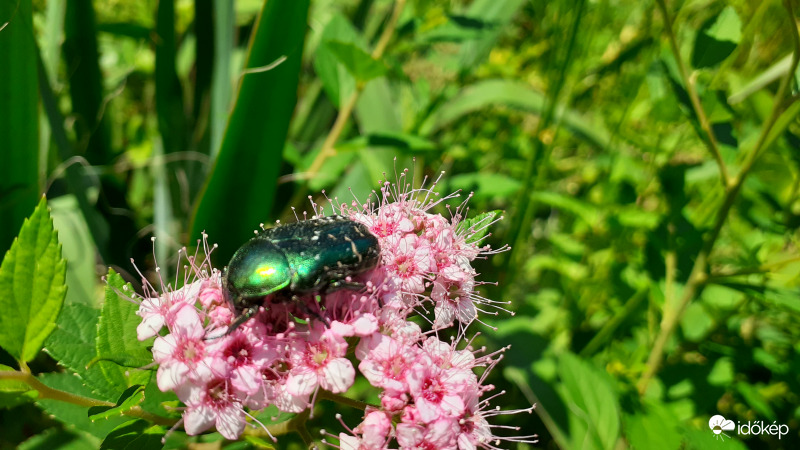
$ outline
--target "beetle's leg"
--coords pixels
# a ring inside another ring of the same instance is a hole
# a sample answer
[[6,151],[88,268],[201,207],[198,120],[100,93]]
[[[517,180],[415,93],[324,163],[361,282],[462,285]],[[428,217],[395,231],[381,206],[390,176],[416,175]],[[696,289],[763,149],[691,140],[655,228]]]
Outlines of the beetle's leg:
[[254,316],[257,312],[259,308],[257,307],[248,307],[243,310],[241,315],[236,318],[233,323],[231,323],[225,333],[216,336],[210,337],[205,337],[204,340],[212,340],[227,336],[229,335],[248,320]]
[[327,291],[329,292],[334,291],[339,289],[358,290],[366,289],[366,285],[362,283],[342,280],[332,281],[328,286]]
[[[325,317],[322,316],[320,312],[309,307],[308,303],[299,297],[293,294],[292,298],[292,302],[304,313],[310,318],[314,318],[322,322],[327,326],[329,326],[329,324]],[[324,303],[324,298],[323,294],[319,294],[322,298]]]

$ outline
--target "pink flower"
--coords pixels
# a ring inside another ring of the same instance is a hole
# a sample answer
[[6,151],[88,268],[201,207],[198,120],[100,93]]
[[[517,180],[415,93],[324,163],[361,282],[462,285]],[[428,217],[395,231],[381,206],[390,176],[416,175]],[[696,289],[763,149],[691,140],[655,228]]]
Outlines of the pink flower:
[[401,287],[404,292],[413,293],[422,293],[425,289],[425,279],[430,269],[431,263],[429,242],[413,234],[408,234],[401,239],[394,248],[388,250],[388,254],[385,260],[386,267],[390,274],[399,278]]
[[176,390],[178,397],[188,406],[184,415],[184,426],[187,434],[194,435],[199,434],[214,425],[221,435],[228,439],[233,440],[237,439],[244,429],[246,423],[246,419],[242,406],[231,390],[230,384],[224,378],[216,378],[201,386],[187,383]]
[[431,297],[435,302],[434,312],[435,316],[435,325],[438,327],[444,327],[452,325],[456,320],[462,324],[467,325],[477,318],[477,310],[472,299],[473,282],[467,281],[461,282],[441,281],[437,279],[433,285]]
[[140,307],[136,314],[142,317],[142,321],[137,327],[137,338],[142,341],[157,335],[164,326],[171,321],[174,314],[184,306],[189,305],[193,305],[198,294],[203,281],[198,280],[175,291],[169,291],[158,297],[144,298],[141,302]]
[[397,439],[400,449],[419,450],[427,449],[446,450],[453,450],[457,449],[457,442],[454,431],[458,426],[453,419],[441,419],[425,426],[408,423],[402,423],[398,424],[396,429]]
[[293,365],[287,380],[287,391],[294,395],[306,395],[312,393],[320,386],[324,389],[334,393],[340,393],[345,391],[354,383],[355,371],[350,361],[345,358],[348,346],[344,338],[330,329],[325,329],[321,324],[317,324],[310,332],[309,340],[304,341],[297,340],[291,344],[290,358]]
[[[480,307],[494,303],[478,295],[472,262],[477,256],[492,254],[491,248],[467,241],[490,223],[462,225],[466,201],[449,211],[449,218],[431,212],[433,207],[458,195],[439,197],[433,186],[411,190],[404,171],[396,184],[384,183],[377,198],[369,198],[365,204],[332,202],[334,211],[364,224],[378,239],[381,251],[380,264],[372,270],[347,277],[347,289],[307,293],[285,291],[266,297],[255,315],[228,335],[227,330],[237,314],[224,292],[221,272],[211,267],[205,234],[195,256],[187,255],[182,288],[175,290],[159,276],[163,293],[159,292],[142,277],[146,295],[133,295],[140,303],[141,322],[136,332],[141,340],[156,336],[152,357],[158,365],[157,384],[162,391],[173,390],[186,407],[183,417],[187,433],[196,435],[214,426],[227,439],[236,439],[244,430],[248,410],[258,410],[273,405],[283,412],[300,413],[313,406],[319,388],[335,393],[347,392],[357,376],[349,355],[359,360],[358,370],[375,389],[381,405],[367,408],[361,425],[339,435],[341,449],[380,450],[396,444],[403,449],[472,450],[477,447],[492,448],[497,438],[517,442],[534,442],[526,437],[493,437],[488,419],[500,413],[480,398],[494,387],[481,384],[500,359],[498,352],[480,355],[463,341],[467,326],[476,319]],[[439,331],[458,322],[457,339],[449,343],[439,340]],[[316,217],[328,213],[314,204]],[[474,372],[476,367],[484,367],[480,379]]]
[[408,390],[407,375],[417,358],[418,352],[416,345],[405,345],[400,341],[384,335],[376,335],[375,344],[359,365],[359,370],[373,386],[380,387],[392,392],[404,392]]
[[464,392],[477,391],[478,387],[473,373],[467,370],[453,369],[445,370],[435,366],[430,358],[424,357],[418,360],[407,373],[407,379],[409,390],[419,412],[420,419],[426,423],[430,423],[442,417],[457,416],[463,413],[465,406],[461,396]]
[[228,375],[233,387],[239,391],[249,395],[256,393],[261,388],[261,370],[268,365],[275,356],[275,352],[266,346],[264,325],[254,321],[250,321],[230,335],[216,342],[210,346],[209,351],[215,354],[225,362]]
[[172,390],[188,381],[197,382],[202,382],[211,378],[214,374],[224,370],[224,363],[207,352],[204,337],[205,333],[199,317],[193,306],[185,305],[174,315],[174,321],[169,326],[170,334],[156,339],[153,346],[154,359],[159,365],[157,376],[158,387],[163,391]]

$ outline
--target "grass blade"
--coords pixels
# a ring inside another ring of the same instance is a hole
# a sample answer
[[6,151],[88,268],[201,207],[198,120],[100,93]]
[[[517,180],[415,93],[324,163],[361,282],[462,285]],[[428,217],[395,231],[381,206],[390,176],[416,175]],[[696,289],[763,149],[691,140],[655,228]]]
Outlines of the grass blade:
[[[258,224],[267,220],[275,199],[276,184],[282,160],[282,153],[297,95],[297,89],[309,4],[308,0],[289,2],[265,2],[251,39],[245,72],[242,76],[235,105],[230,117],[218,157],[196,209],[191,228],[191,238],[197,238],[202,230],[206,230],[213,241],[219,243],[218,257],[225,261],[246,240],[251,237]],[[283,57],[285,61],[270,70],[263,71],[258,69],[269,65]],[[235,215],[235,220],[220,220],[220,214]]]
[[6,26],[0,33],[0,119],[0,140],[4,149],[0,152],[0,218],[0,255],[8,249],[26,217],[37,203],[39,191],[37,170],[38,158],[38,92],[36,82],[36,54],[34,38],[32,31],[32,8],[30,0],[22,0],[18,2],[0,1],[0,27]]

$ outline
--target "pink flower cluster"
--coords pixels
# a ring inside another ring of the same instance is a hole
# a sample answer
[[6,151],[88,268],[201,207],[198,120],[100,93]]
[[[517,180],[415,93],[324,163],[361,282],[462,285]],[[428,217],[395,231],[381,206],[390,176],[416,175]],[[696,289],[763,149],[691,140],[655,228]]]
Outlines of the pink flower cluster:
[[[155,337],[152,356],[158,365],[157,384],[162,391],[173,391],[186,406],[182,421],[187,434],[198,434],[214,426],[226,439],[237,439],[255,411],[274,404],[281,412],[298,413],[312,407],[321,391],[327,399],[346,392],[353,385],[357,372],[379,391],[380,405],[367,406],[362,424],[338,435],[341,449],[427,448],[450,449],[496,448],[500,439],[531,442],[534,437],[497,437],[487,418],[504,412],[489,408],[486,393],[494,389],[483,380],[501,358],[503,350],[489,354],[473,349],[463,332],[485,307],[503,308],[477,294],[473,259],[495,252],[479,243],[493,216],[477,223],[462,223],[465,202],[450,213],[451,220],[429,211],[442,201],[432,188],[415,190],[386,182],[375,202],[333,205],[334,212],[366,225],[379,238],[382,262],[372,271],[352,278],[366,288],[359,290],[342,290],[289,302],[268,296],[257,314],[230,334],[225,334],[236,314],[223,292],[220,271],[211,267],[207,256],[212,252],[203,239],[203,258],[186,256],[185,278],[179,290],[163,283],[161,294],[145,281],[146,292],[140,303],[138,337],[143,340]],[[455,325],[457,337],[448,343],[439,339],[439,332]],[[325,212],[314,204],[317,217]],[[476,367],[485,368],[478,377]]]

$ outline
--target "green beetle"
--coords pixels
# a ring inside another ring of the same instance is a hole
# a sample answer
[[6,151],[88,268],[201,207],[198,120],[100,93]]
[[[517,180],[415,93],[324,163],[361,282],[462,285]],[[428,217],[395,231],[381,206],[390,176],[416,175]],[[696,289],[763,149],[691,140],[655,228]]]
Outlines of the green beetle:
[[236,251],[223,273],[222,284],[238,315],[225,334],[230,333],[256,313],[265,296],[283,292],[290,301],[300,301],[297,296],[307,294],[323,294],[344,288],[359,288],[363,285],[346,281],[348,277],[363,273],[376,267],[380,258],[380,247],[377,239],[366,226],[342,216],[337,215],[301,221],[268,229],[247,242]]

